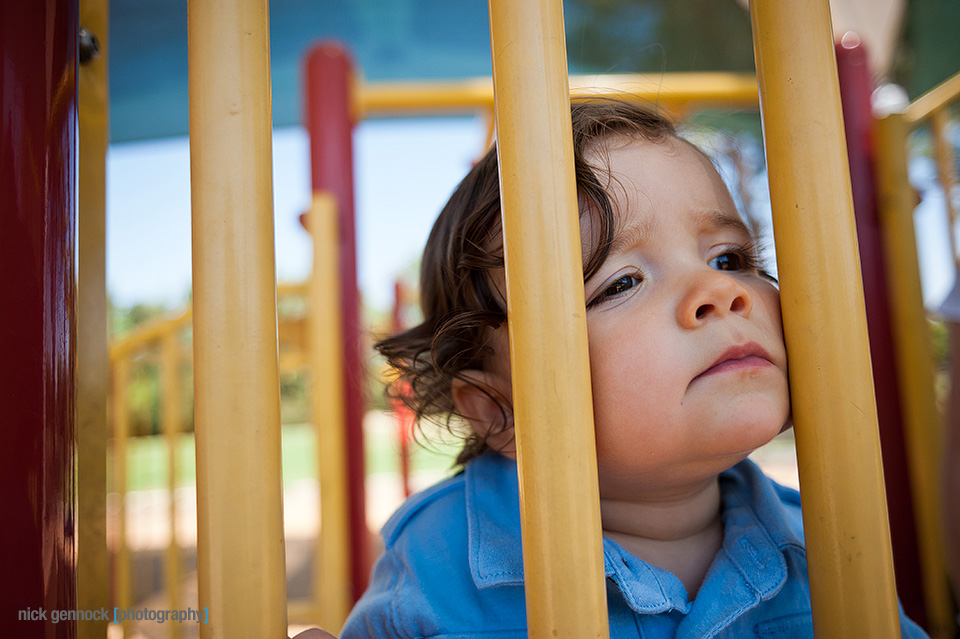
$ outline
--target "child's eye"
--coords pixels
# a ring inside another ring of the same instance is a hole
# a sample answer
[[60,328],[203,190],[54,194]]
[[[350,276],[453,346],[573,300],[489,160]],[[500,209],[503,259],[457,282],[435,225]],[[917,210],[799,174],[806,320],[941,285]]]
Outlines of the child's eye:
[[755,271],[760,272],[761,265],[756,255],[756,251],[752,245],[744,247],[732,247],[709,261],[709,266],[717,270],[724,271]]
[[622,294],[640,284],[642,280],[638,276],[632,275],[624,275],[612,282],[597,295],[587,306],[587,308],[593,307],[610,299]]
[[714,269],[722,271],[738,271],[746,268],[746,257],[736,252],[727,252],[712,259],[708,264]]

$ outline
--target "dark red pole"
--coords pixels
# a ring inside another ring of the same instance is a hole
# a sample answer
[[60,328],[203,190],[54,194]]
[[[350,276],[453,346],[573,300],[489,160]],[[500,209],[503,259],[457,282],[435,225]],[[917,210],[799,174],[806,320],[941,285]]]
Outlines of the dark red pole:
[[352,133],[355,122],[352,99],[353,65],[346,51],[337,44],[324,43],[311,48],[306,61],[305,98],[306,122],[310,137],[312,190],[331,192],[338,203],[340,227],[341,296],[345,379],[345,404],[348,488],[350,506],[351,562],[354,600],[358,599],[366,587],[371,567],[369,534],[365,518],[363,435],[362,431],[364,371],[361,356],[360,304],[357,284]]
[[894,353],[894,348],[885,270],[885,264],[876,198],[872,135],[873,120],[871,105],[872,83],[865,49],[851,33],[836,48],[839,79],[852,186],[877,406],[884,473],[898,593],[906,614],[922,626],[927,626],[918,542],[910,487]]
[[0,377],[0,500],[5,516],[0,532],[0,637],[71,638],[77,635],[76,621],[53,622],[53,611],[76,608],[74,504],[74,408],[75,294],[74,253],[77,171],[77,60],[78,0],[0,2],[0,111]]

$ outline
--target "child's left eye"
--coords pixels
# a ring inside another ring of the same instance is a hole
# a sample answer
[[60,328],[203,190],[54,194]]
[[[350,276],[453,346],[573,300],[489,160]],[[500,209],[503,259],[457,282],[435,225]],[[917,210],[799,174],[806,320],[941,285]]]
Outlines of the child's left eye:
[[739,271],[750,267],[748,258],[741,254],[736,252],[727,252],[710,260],[709,265],[716,270],[725,271]]
[[612,282],[604,289],[591,301],[587,304],[587,308],[591,308],[608,300],[618,296],[639,285],[642,281],[640,277],[632,275],[625,275]]

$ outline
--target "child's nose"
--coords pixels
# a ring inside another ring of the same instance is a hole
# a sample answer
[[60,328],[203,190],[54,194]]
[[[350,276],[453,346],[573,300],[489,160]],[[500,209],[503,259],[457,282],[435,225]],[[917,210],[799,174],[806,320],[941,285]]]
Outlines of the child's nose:
[[690,275],[686,292],[677,309],[679,324],[686,328],[694,328],[713,318],[723,317],[732,314],[738,314],[748,318],[754,305],[750,293],[738,280],[722,272],[710,269],[704,269]]

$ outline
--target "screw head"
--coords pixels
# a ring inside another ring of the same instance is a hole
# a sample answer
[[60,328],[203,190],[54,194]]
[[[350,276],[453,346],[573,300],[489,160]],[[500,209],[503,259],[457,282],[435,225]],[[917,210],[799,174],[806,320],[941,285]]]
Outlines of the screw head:
[[86,29],[81,27],[79,31],[79,39],[78,43],[79,55],[79,60],[80,64],[85,65],[97,59],[100,53],[100,44],[98,39],[95,34]]

